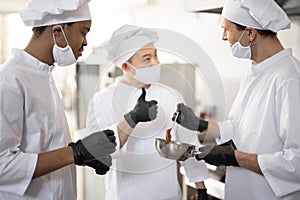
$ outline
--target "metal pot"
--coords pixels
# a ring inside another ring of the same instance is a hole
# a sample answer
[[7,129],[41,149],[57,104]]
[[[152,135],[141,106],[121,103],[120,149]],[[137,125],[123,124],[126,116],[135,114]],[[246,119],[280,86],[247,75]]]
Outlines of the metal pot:
[[168,142],[164,139],[160,138],[156,138],[155,143],[155,145],[156,149],[160,156],[166,158],[174,160],[178,160],[183,161],[190,157],[193,157],[198,154],[200,154],[203,152],[198,151],[196,147],[197,146],[195,146],[191,144],[183,143],[176,141],[172,141]]

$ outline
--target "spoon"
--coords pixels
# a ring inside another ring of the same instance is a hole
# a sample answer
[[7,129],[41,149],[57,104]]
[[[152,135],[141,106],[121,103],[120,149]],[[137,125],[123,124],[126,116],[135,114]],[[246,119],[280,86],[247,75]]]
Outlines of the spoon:
[[176,125],[176,121],[179,115],[179,114],[178,110],[175,114],[175,118],[171,128],[167,129],[166,132],[166,141],[169,142],[171,141],[171,131],[174,127]]

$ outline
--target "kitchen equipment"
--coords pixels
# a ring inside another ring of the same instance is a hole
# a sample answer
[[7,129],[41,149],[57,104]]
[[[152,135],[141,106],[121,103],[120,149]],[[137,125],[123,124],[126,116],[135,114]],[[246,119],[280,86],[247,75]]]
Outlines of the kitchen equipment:
[[192,157],[196,155],[203,153],[199,151],[198,151],[195,145],[180,142],[176,141],[171,141],[169,142],[164,139],[160,138],[156,138],[155,142],[155,146],[157,151],[161,157],[168,158],[168,159],[177,160],[183,161],[190,157]]

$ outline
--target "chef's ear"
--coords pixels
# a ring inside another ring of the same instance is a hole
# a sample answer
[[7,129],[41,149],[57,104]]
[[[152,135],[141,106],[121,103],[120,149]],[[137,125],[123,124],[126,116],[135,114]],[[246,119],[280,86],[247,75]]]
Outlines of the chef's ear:
[[251,27],[247,27],[247,31],[246,29],[247,33],[247,35],[249,39],[249,41],[253,41],[257,33],[257,30]]
[[122,70],[128,72],[130,69],[131,71],[131,68],[125,61],[121,66]]
[[56,34],[60,34],[63,28],[63,24],[56,24],[58,25],[54,25],[52,28],[52,30],[56,37],[60,36]]

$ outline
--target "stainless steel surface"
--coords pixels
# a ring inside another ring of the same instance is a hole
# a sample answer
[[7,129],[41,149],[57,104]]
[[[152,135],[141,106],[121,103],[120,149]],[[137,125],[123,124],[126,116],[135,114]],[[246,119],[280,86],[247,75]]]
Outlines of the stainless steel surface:
[[155,145],[156,149],[160,156],[166,158],[174,160],[181,160],[181,161],[185,160],[190,157],[192,157],[198,154],[200,154],[203,152],[199,152],[194,145],[180,142],[176,141],[167,142],[165,139],[157,138],[156,137]]

